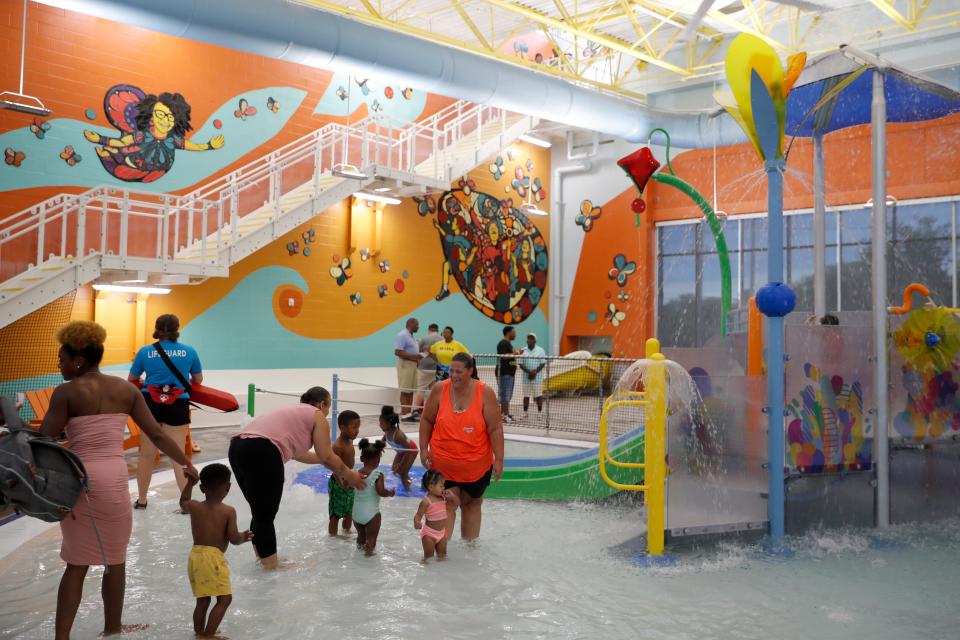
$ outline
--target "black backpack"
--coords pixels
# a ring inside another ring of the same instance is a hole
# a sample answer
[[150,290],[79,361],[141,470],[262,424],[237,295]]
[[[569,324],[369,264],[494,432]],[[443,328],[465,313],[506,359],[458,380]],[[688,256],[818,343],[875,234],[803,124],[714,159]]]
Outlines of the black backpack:
[[76,454],[35,430],[23,426],[13,404],[8,397],[0,397],[0,408],[9,433],[4,435],[0,432],[0,506],[10,504],[19,512],[49,522],[59,522],[70,513],[83,491],[87,490],[87,477],[83,463]]

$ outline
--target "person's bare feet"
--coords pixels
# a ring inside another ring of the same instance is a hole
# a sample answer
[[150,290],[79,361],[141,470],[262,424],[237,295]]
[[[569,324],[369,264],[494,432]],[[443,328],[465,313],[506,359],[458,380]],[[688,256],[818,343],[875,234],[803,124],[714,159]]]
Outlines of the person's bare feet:
[[258,560],[261,566],[265,570],[276,570],[279,565],[279,560],[277,554],[272,555],[264,558],[259,558]]
[[113,631],[109,632],[105,631],[101,633],[98,637],[106,637],[129,633],[133,633],[145,630],[151,625],[144,623],[142,624],[125,624],[121,625],[121,629],[118,631]]

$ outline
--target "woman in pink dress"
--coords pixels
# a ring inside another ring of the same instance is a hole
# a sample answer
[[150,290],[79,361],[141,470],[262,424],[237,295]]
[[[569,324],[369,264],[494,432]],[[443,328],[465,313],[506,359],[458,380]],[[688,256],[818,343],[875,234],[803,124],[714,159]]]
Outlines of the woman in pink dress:
[[57,640],[68,639],[82,596],[83,581],[90,565],[107,565],[102,581],[102,595],[104,603],[104,636],[137,628],[121,624],[125,582],[125,559],[132,526],[132,516],[128,485],[128,472],[122,449],[123,434],[128,416],[132,416],[145,436],[172,459],[183,465],[185,474],[194,478],[198,475],[181,448],[163,432],[148,409],[141,393],[128,381],[101,373],[98,368],[103,355],[106,332],[98,323],[77,320],[59,330],[57,337],[62,346],[59,351],[59,368],[66,382],[55,389],[41,427],[43,435],[58,437],[65,429],[71,448],[83,461],[89,480],[89,496],[82,494],[70,515],[61,522],[62,538],[61,557],[68,563],[58,590],[55,636]]

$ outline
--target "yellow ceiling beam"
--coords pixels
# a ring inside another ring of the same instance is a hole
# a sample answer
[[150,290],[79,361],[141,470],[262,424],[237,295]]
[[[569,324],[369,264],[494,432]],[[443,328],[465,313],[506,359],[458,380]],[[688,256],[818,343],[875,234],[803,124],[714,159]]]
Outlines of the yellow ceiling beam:
[[747,12],[751,22],[756,30],[761,31],[763,30],[763,25],[759,15],[758,11],[753,2],[753,0],[742,0],[742,3]]
[[635,33],[639,39],[634,45],[635,46],[642,44],[649,55],[656,55],[648,41],[650,36],[645,31],[634,13],[628,4],[626,0],[618,0],[621,6],[628,17]]
[[560,14],[567,23],[574,26],[577,26],[577,22],[573,19],[563,4],[561,0],[552,0],[555,6]]
[[401,32],[434,42],[439,42],[460,50],[477,54],[481,56],[548,74],[568,81],[624,96],[631,99],[641,101],[646,100],[646,95],[638,92],[615,88],[610,84],[598,81],[550,66],[503,53],[497,50],[485,49],[477,45],[411,25],[374,17],[365,11],[338,4],[330,0],[300,0],[301,3],[335,14],[347,16],[380,28]]
[[567,32],[576,37],[580,37],[624,54],[650,63],[679,75],[688,75],[687,71],[673,64],[641,52],[619,40],[599,33],[568,24],[561,20],[550,17],[528,8],[505,0],[483,0],[487,3],[524,17],[536,23]]
[[891,3],[886,2],[886,0],[870,0],[871,4],[872,4],[889,18],[908,31],[914,31],[916,26],[915,24],[903,16],[899,11],[895,9]]
[[[734,28],[741,32],[751,34],[763,40],[775,48],[784,51],[788,51],[788,48],[777,40],[768,35],[716,10],[709,10],[706,15],[713,20]],[[879,0],[870,0],[875,2]]]
[[482,34],[477,26],[464,9],[460,0],[452,0],[452,5],[458,13],[464,22],[484,49],[492,50],[492,46]]

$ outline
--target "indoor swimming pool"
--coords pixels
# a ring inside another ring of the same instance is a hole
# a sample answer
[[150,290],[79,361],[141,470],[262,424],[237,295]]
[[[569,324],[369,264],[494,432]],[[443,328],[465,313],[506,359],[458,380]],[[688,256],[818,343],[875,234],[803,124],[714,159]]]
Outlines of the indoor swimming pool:
[[[278,519],[279,555],[292,564],[288,570],[265,575],[254,563],[251,547],[231,547],[227,554],[233,576],[234,602],[219,630],[232,639],[327,638],[587,638],[618,637],[684,640],[715,638],[777,638],[948,639],[956,637],[956,558],[960,552],[960,521],[898,526],[887,531],[837,530],[790,538],[782,549],[771,553],[762,542],[731,542],[674,552],[672,565],[646,568],[636,561],[644,546],[641,510],[633,501],[616,500],[591,504],[487,500],[482,535],[474,545],[453,540],[447,562],[420,565],[421,545],[412,525],[417,499],[395,498],[382,500],[383,525],[375,558],[364,558],[349,540],[327,536],[327,496],[290,483]],[[130,638],[186,640],[193,637],[190,621],[193,601],[186,575],[186,560],[191,544],[188,518],[175,514],[176,492],[171,483],[156,487],[148,511],[136,511],[127,564],[125,623],[151,623],[148,629]],[[56,526],[0,561],[6,595],[0,601],[0,638],[52,638],[57,585],[64,566],[59,557],[59,532]],[[74,630],[74,638],[94,638],[103,625],[98,569],[92,570]],[[248,521],[248,509],[235,485],[227,501],[239,510],[241,526]],[[290,479],[302,465],[288,465]]]

